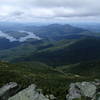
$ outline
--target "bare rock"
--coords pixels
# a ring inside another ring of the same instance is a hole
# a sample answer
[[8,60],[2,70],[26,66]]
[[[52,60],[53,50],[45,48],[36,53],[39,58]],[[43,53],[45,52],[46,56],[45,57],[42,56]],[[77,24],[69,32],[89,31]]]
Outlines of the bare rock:
[[17,92],[18,88],[18,84],[14,82],[11,82],[7,84],[0,88],[0,100],[8,100],[9,97]]
[[[77,83],[72,83],[70,86],[69,92],[66,97],[67,100],[71,100],[78,99],[80,100],[83,99],[84,96],[84,100],[88,100],[86,99],[92,100],[96,100],[97,87],[91,82],[75,82]],[[98,98],[99,98],[99,97],[98,96]]]
[[41,93],[40,94],[36,88],[36,85],[33,84],[31,85],[27,88],[21,91],[14,96],[9,98],[8,100],[50,100],[48,99]]

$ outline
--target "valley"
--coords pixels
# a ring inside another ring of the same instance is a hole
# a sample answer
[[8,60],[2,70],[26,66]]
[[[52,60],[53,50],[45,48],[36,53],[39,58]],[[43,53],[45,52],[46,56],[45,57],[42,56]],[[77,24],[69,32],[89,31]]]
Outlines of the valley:
[[13,27],[9,25],[9,29],[8,27],[0,27],[1,32],[0,33],[0,87],[1,87],[5,84],[11,82],[16,82],[21,86],[21,90],[26,88],[27,87],[32,84],[36,84],[39,88],[43,90],[43,94],[52,94],[57,97],[57,100],[64,100],[66,96],[66,92],[69,88],[69,84],[72,83],[86,81],[92,81],[96,79],[100,79],[100,48],[100,39],[99,35],[91,30],[84,29],[75,27],[67,24],[63,25],[59,24],[52,24],[44,26],[26,25],[16,26],[16,28],[13,24]]

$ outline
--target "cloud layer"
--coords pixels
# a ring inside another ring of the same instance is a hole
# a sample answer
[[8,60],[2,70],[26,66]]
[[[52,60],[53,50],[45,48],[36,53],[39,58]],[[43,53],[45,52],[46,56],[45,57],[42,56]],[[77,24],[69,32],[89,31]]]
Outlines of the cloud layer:
[[0,21],[64,21],[81,20],[100,21],[100,1],[98,0],[0,0]]
[[15,38],[15,37],[8,35],[8,34],[1,31],[0,32],[0,38],[5,38],[9,40],[11,42],[16,41],[23,42],[29,39],[33,39],[40,40],[42,39],[34,34],[35,33],[24,31],[19,31],[19,33],[26,33],[27,35],[23,37],[21,37],[18,39]]

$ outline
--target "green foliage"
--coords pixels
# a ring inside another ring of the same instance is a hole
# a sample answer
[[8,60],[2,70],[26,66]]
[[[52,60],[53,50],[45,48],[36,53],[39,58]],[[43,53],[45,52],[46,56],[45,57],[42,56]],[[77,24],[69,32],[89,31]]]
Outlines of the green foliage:
[[90,38],[86,38],[88,39],[73,40],[69,40],[71,41],[66,40],[59,42],[56,43],[52,46],[48,48],[38,50],[34,52],[29,54],[28,56],[20,57],[17,58],[12,60],[14,62],[29,61],[37,61],[48,64],[48,65],[55,66],[60,66],[69,64],[73,64],[81,62],[94,60],[96,59],[100,59],[100,45],[99,47],[100,43],[100,39]]
[[12,64],[5,62],[0,62],[0,86],[1,86],[9,82],[13,82],[13,81],[18,83],[20,84],[22,88],[24,88],[33,83],[34,85],[35,83],[38,87],[39,88],[43,89],[43,93],[46,94],[54,94],[57,98],[57,100],[64,100],[66,95],[66,92],[69,87],[69,84],[73,82],[87,80],[92,80],[92,77],[82,77],[84,76],[77,77],[73,74],[69,75],[66,73],[64,73],[60,71],[54,67],[54,68],[50,66],[48,66],[42,63],[36,62],[27,62]]
[[72,73],[76,75],[77,77],[80,76],[78,77],[82,76],[93,77],[94,78],[95,77],[100,78],[100,60],[92,60],[94,61],[89,61],[75,64],[63,66],[64,67],[59,67],[58,70],[61,70],[65,73]]
[[0,86],[12,81],[19,83],[22,87],[23,88],[27,87],[28,85],[33,83],[37,85],[39,88],[43,89],[43,93],[46,94],[54,94],[57,98],[57,100],[64,100],[65,98],[66,92],[68,88],[70,83],[78,81],[90,81],[96,78],[100,78],[100,61],[96,60],[95,62],[94,59],[100,59],[100,40],[98,39],[83,39],[77,40],[73,39],[75,40],[65,40],[58,42],[53,42],[47,41],[49,42],[42,41],[36,42],[34,45],[33,41],[29,41],[29,42],[12,49],[0,51],[0,59],[7,61],[14,62],[13,64],[11,63],[12,64],[5,62],[0,62]]

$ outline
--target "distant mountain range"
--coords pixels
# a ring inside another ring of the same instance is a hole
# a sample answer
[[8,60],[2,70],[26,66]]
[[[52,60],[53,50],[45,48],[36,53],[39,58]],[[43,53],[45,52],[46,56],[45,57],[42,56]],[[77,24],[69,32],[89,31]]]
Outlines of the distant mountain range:
[[69,39],[56,42],[51,42],[46,40],[32,41],[25,42],[19,45],[19,47],[17,43],[17,46],[12,48],[7,49],[7,48],[4,50],[0,50],[0,59],[3,60],[13,62],[25,62],[34,61],[44,63],[51,66],[60,66],[64,65],[73,64],[86,61],[96,60],[100,59],[100,39],[92,38],[84,38],[82,39]]
[[71,23],[72,26],[73,24],[73,26],[85,29],[90,30],[90,31],[100,33],[100,23],[98,22],[94,23],[96,22],[89,22],[91,23],[88,22],[86,23]]
[[52,41],[56,41],[66,39],[77,39],[85,37],[96,36],[94,37],[98,36],[99,38],[99,34],[95,33],[92,32],[87,30],[88,29],[85,29],[74,27],[70,25],[66,24],[67,25],[56,24],[52,24],[45,26],[38,26],[30,25],[32,26],[27,25],[29,26],[21,25],[19,23],[19,26],[15,24],[16,25],[12,25],[12,24],[7,26],[7,25],[4,24],[3,26],[1,23],[0,27],[1,31],[0,32],[0,37],[5,38],[9,40],[10,40],[10,42],[16,41],[23,42],[29,39],[36,39],[34,40],[47,39]]
[[24,26],[20,24],[19,25],[15,24],[14,25],[12,24],[6,25],[8,24],[0,24],[0,30],[1,28],[0,35],[0,48],[1,50],[6,49],[12,48],[21,45],[19,44],[24,44],[24,42],[33,41],[37,41],[43,39],[43,40],[56,41],[64,39],[72,39],[85,37],[87,37],[80,33],[82,33],[86,32],[85,35],[87,32],[90,33],[86,30],[84,30],[80,28],[78,28],[68,25],[53,24],[46,26],[25,26],[24,24]]
[[[20,55],[17,59],[13,59],[14,62],[19,61],[17,62],[21,61],[19,62],[26,61],[37,61],[48,64],[48,65],[55,66],[60,66],[68,64],[74,64],[79,62],[88,61],[94,60],[96,59],[100,59],[100,39],[90,38],[91,39],[87,38],[88,39],[72,40],[64,40],[51,45],[49,44],[45,46],[41,45],[42,46],[37,47],[35,51],[34,50],[30,52],[31,53],[25,56],[25,54],[22,58]],[[32,50],[32,48],[29,49]]]
[[36,35],[44,39],[54,40],[58,40],[56,41],[69,38],[74,38],[72,39],[76,38],[80,38],[84,36],[96,36],[96,34],[84,29],[80,28],[74,27],[68,24],[64,25],[58,24],[49,24],[51,25],[37,27],[31,26],[32,27],[29,26],[25,28],[25,30],[34,32]]
[[74,82],[77,81],[79,82],[85,80],[83,81],[88,81],[96,79],[100,79],[100,35],[99,31],[98,33],[87,28],[77,28],[77,26],[72,26],[67,24],[65,25],[57,24],[53,24],[40,26],[36,26],[32,24],[11,24],[10,22],[9,26],[6,22],[6,24],[0,24],[0,87],[7,83],[8,82],[17,82],[22,88],[20,89],[22,89],[33,83],[37,84],[43,91],[44,94],[54,94],[57,98],[57,100],[64,100],[66,95],[66,89],[68,89],[69,84]]
[[19,61],[37,61],[45,63],[52,65],[61,65],[75,63],[83,61],[95,59],[99,59],[100,58],[99,53],[99,48],[100,42],[99,38],[100,38],[96,33],[80,28],[74,27],[70,25],[66,24],[67,25],[53,24],[49,24],[51,25],[43,26],[32,26],[34,25],[28,26],[21,26],[22,30],[24,30],[25,31],[16,30],[9,28],[9,30],[6,30],[6,29],[0,32],[0,56],[1,60],[14,61],[14,62]]

